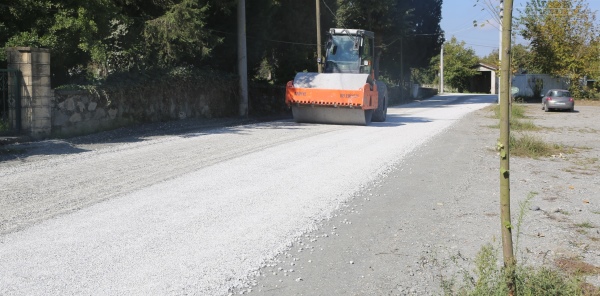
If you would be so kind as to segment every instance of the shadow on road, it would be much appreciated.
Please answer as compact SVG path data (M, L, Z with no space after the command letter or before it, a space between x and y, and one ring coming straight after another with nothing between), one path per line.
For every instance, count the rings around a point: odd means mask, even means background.
M41 142L33 142L29 143L0 146L0 161L6 161L25 158L37 155L59 155L80 153L90 151L88 150L79 148L68 142L63 140L48 140Z
M461 94L457 94L455 95L441 95L435 96L425 100L416 101L411 103L395 106L394 108L406 109L407 108L445 108L451 105L464 104L471 104L492 103L496 102L497 95L483 94L469 94L465 95Z
M176 121L140 124L135 126L124 127L108 131L65 139L57 139L38 141L14 143L0 146L0 162L26 158L38 155L59 155L76 154L94 150L86 148L92 145L104 145L134 143L148 141L155 137L168 136L179 136L185 138L190 138L213 134L246 134L242 125L260 124L252 128L267 128L271 129L276 128L294 129L299 128L291 122L279 121L274 120L291 119L291 113L277 116L254 118L230 118L208 119L188 119Z
M269 117L249 118L190 119L175 121L141 124L93 134L65 139L18 143L0 146L0 161L23 159L38 155L58 155L75 154L90 151L87 146L97 144L105 145L142 142L150 140L154 137L167 136L178 136L184 138L191 138L214 134L237 134L242 135L249 134L247 124L258 124L251 129L287 129L291 130L303 128L303 124L299 124L287 119L292 119L291 113L288 113ZM471 94L467 95L457 94L435 96L428 99L391 107L400 109L415 108L444 108L450 105L467 104L494 103L497 95ZM388 114L386 122L373 122L369 127L392 127L410 123L421 123L430 122L430 120L417 117L407 117L395 114Z
M373 122L368 126L371 127L395 127L411 123L424 123L431 122L431 120L419 117L409 117L397 114L388 114L385 122Z

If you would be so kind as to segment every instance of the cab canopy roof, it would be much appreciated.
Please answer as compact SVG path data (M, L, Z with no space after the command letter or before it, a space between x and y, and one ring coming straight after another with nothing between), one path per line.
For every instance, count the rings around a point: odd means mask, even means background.
M331 28L329 32L332 35L349 35L366 36L372 38L374 38L374 34L373 32L360 29L351 29L335 28Z

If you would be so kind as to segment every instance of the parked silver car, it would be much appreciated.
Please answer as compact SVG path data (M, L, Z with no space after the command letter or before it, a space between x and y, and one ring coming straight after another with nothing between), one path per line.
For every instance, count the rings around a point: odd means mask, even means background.
M574 107L575 103L573 98L568 90L560 89L550 89L542 98L542 109L548 112L553 109L559 109L568 110L572 112L574 111Z

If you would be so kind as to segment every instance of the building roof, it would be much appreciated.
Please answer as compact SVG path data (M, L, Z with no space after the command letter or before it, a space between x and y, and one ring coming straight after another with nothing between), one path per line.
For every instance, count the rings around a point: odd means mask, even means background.
M498 67L492 66L487 64L481 63L478 63L472 67L475 68L481 67L486 68L493 71L497 71L498 69Z

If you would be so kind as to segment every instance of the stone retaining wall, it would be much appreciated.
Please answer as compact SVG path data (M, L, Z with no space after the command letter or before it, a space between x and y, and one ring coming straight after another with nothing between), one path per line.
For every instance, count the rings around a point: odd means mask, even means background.
M97 91L79 90L75 91L55 90L51 106L52 130L52 137L67 137L92 133L116 128L137 123L165 121L189 118L205 118L229 116L236 110L236 97L231 91L223 90L209 90L202 92L190 88L184 91L152 90L141 91L136 94L132 90Z
M429 98L438 94L438 89L436 88L420 87L418 93L417 98L420 99L424 99Z
M52 114L52 134L55 136L68 136L84 134L118 127L128 124L129 120L117 116L118 112L118 106L109 106L105 100L103 101L86 91L65 91L55 90L55 95L51 106Z
M149 86L138 86L108 91L98 90L55 90L51 105L52 131L52 137L67 137L88 134L138 123L177 120L188 118L206 118L236 116L238 107L236 81L231 81L231 87L221 81L219 87L201 87L201 84L192 83L175 88L168 88L163 85ZM268 116L289 113L284 103L285 88L267 85L249 85L249 103L251 116Z

